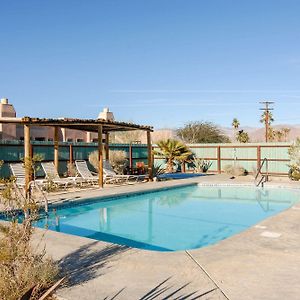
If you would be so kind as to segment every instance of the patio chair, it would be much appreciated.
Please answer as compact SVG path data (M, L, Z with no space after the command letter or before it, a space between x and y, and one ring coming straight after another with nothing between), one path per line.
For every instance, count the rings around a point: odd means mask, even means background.
M75 163L76 168L80 176L89 183L93 184L93 185L98 183L98 176L95 175L96 173L90 171L88 167L87 162L84 160L76 160Z
M145 176L141 175L120 175L115 172L110 163L109 160L104 160L103 163L103 171L107 178L108 179L109 179L116 182L129 182L130 180L135 181L137 181L142 178L145 178Z
M15 182L18 187L24 187L25 185L25 171L24 164L22 163L13 163L9 164L12 175L16 178L16 182ZM34 183L35 183L42 186L44 185L45 181L44 179L39 179L32 181L29 183L30 185Z
M73 177L61 178L58 173L56 168L53 162L42 162L41 164L47 179L52 181L55 185L60 186L64 186L62 187L66 188L69 186L74 186L78 183L82 183L82 180L78 181L77 177Z

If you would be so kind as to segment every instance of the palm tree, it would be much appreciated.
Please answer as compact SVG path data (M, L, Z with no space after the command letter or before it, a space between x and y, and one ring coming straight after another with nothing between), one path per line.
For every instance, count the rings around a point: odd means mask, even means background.
M238 119L236 118L234 118L232 122L232 126L236 131L239 127L240 123Z
M276 132L275 130L275 135L278 142L281 142L283 137L284 137L284 132L281 130L277 130Z
M238 119L236 118L234 118L232 122L232 126L234 130L234 135L237 140L237 131L240 125L240 123Z
M290 132L290 128L285 128L287 127L283 128L282 127L282 131L284 136L284 141L286 142L288 138L288 136Z
M276 136L276 132L271 126L267 128L269 129L268 130L267 135L268 141L273 142L275 140Z
M265 140L266 142L274 140L274 131L271 127L270 125L274 120L272 113L268 110L265 110L261 116L260 122L265 124Z
M268 125L270 125L273 121L274 123L274 119L272 113L269 111L264 111L262 115L261 116L260 122L262 123L266 123L268 119Z
M183 162L188 160L188 159L192 154L192 153L185 144L180 141L172 139L166 139L168 140L163 140L158 142L157 145L159 148L159 150L154 151L154 154L161 157L165 159L167 163L167 172L173 172L173 166L175 162L176 161Z

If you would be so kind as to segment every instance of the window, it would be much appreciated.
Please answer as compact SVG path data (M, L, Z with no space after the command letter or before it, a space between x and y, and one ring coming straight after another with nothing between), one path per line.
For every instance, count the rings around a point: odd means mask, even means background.
M84 142L84 140L79 138L78 139L77 137L76 142Z
M67 142L73 142L73 139L71 138L67 138Z
M35 141L45 141L45 137L35 137Z

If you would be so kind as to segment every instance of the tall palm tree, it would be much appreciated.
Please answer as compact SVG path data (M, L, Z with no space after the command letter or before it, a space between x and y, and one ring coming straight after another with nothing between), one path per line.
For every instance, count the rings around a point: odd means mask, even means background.
M291 129L286 127L284 127L283 129L282 127L282 131L284 136L284 141L286 142L288 138L288 136L290 132Z
M265 110L261 116L260 122L262 123L266 123L267 119L268 121L268 125L271 125L272 122L274 122L274 120L272 112L268 111L268 112L266 111Z
M232 126L234 130L234 136L238 141L237 132L240 125L240 123L238 119L236 118L234 118L232 122Z
M232 122L232 127L236 130L239 128L240 124L239 120L236 118L234 118Z
M265 140L266 142L271 141L273 141L275 137L274 136L274 131L271 127L271 124L274 120L272 113L268 110L266 110L262 113L261 117L260 122L265 124Z
M188 160L188 159L192 154L192 153L185 144L180 141L173 139L166 139L168 140L163 140L158 142L157 145L159 148L159 150L154 151L154 154L165 159L167 163L167 172L173 172L173 168L175 161L183 162Z

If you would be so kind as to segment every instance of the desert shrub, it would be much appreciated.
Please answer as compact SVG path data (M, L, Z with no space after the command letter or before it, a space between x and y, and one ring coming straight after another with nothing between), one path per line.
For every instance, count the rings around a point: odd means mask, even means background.
M196 173L206 173L211 166L213 164L210 161L199 158L193 158L192 163L193 166Z
M153 178L158 178L160 174L161 175L165 173L165 168L164 168L160 165L154 166L153 164L152 170Z
M219 127L215 124L211 122L206 122L200 121L202 122L190 122L183 127L178 129L176 132L178 137L186 143L228 143L230 142L230 140Z
M300 140L298 137L297 139L293 144L288 150L288 152L290 159L290 163L288 166L290 167L289 174L289 178L296 181L300 180Z
M74 163L68 162L67 167L67 176L74 177L78 176L77 175L77 171Z
M36 286L30 299L36 299L50 286L51 286L58 276L58 268L52 260L45 257L45 251L43 250L39 252L33 250L30 242L32 237L33 229L29 222L31 221L24 221L21 225L13 221L6 224L0 224L0 233L1 237L0 244L0 291L1 299L6 300L15 300L20 299L23 294L34 286Z
M124 170L127 164L127 159L125 151L111 151L110 149L109 154L109 161L115 172L119 174L123 173ZM90 153L89 157L89 161L94 168L98 171L98 151L93 151L95 152Z
M290 169L288 173L288 177L292 180L295 181L299 181L300 179L300 170L299 166L295 165L290 165Z
M24 165L25 168L29 169L30 173L30 176L32 176L34 180L36 178L36 174L41 168L42 167L38 164L43 161L44 157L43 155L39 154L34 154L32 158L22 158L21 160L23 161Z
M239 165L225 165L224 168L224 172L227 174L235 176L244 176L248 174L248 171L246 169Z
M32 240L34 229L32 225L39 215L39 208L36 200L30 192L26 197L15 189L13 180L9 180L5 183L5 187L0 194L0 201L11 220L6 223L0 223L0 295L2 300L18 300L30 289L34 287L33 293L30 299L36 299L50 286L57 280L59 270L58 267L50 258L46 258L46 254L44 249L38 250L38 247L33 247ZM23 211L24 217L20 225L17 221L17 216L10 211L11 207Z

